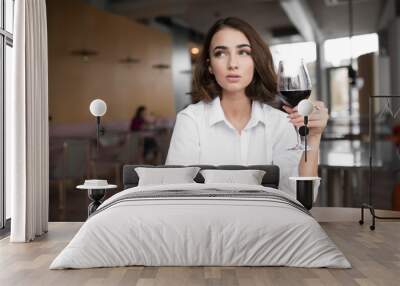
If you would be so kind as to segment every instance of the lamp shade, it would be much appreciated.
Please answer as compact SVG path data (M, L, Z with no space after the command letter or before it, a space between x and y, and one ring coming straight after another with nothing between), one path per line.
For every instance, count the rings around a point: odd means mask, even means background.
M313 109L313 105L310 100L306 99L305 99L301 101L300 102L298 105L298 113L303 116L307 116L312 113Z
M103 100L99 99L94 99L90 104L90 111L93 116L99 117L103 116L106 112L107 110L107 106L105 102Z

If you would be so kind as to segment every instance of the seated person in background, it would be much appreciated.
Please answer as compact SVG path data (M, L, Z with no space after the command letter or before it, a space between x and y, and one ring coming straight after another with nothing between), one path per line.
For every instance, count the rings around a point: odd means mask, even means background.
M137 108L134 116L131 121L130 127L130 131L134 132L137 131L144 131L148 129L151 129L150 126L153 120L150 120L150 118L147 114L147 108L142 105ZM158 151L158 145L154 137L148 136L144 137L143 155L145 160L150 160L154 159L157 155Z
M268 47L255 30L247 23L237 18L226 18L218 21L212 26L207 35L195 71L192 98L196 104L192 104L178 113L166 161L167 165L176 164L181 165L202 164L221 165L230 164L235 165L274 164L280 167L280 187L295 196L295 183L289 180L289 176L317 176L320 139L328 119L328 114L323 102L314 102L316 108L309 117L309 144L312 150L308 152L307 162L303 161L303 151L289 151L288 148L297 144L296 132L292 125L303 126L304 118L299 115L296 108L283 107L289 115L271 106L277 99L277 83L272 56Z
M131 121L130 127L130 131L136 131L143 130L146 123L147 110L145 106L142 105L137 108L134 116Z

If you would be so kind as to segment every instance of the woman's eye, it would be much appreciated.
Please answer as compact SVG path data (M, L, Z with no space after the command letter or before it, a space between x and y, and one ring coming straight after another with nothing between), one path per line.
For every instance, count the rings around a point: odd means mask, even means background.
M240 50L239 53L239 55L251 55L251 52L247 50Z
M226 54L224 53L226 52L220 51L216 51L214 54L215 57L220 57Z

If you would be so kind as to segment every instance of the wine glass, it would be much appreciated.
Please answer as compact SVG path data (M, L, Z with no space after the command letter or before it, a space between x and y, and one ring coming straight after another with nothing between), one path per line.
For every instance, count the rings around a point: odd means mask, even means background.
M277 83L278 85L278 90L280 97L284 104L292 108L296 107L302 99L308 99L311 93L312 86L308 71L302 59L301 61L290 61L292 62L284 61L279 62ZM301 139L298 130L296 126L294 126L297 136L297 142L296 146L290 148L287 150L297 150L306 151L305 146L301 143ZM309 146L307 150L310 150Z

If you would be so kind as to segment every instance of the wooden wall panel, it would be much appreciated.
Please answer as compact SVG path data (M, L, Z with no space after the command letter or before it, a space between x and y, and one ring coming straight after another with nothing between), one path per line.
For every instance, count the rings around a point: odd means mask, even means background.
M124 17L111 14L76 0L47 0L49 59L49 108L53 123L67 123L92 122L93 118L88 111L89 103L96 98L100 98L106 101L108 105L108 111L104 119L109 121L130 120L137 106L141 104L148 106L149 110L162 117L175 117L175 111L171 69L165 69L161 70L152 68L152 64L171 64L172 46L172 39L170 34L134 22ZM84 48L97 50L99 54L84 62L81 57L71 55L71 51ZM127 65L119 62L128 56L141 59L140 63Z

